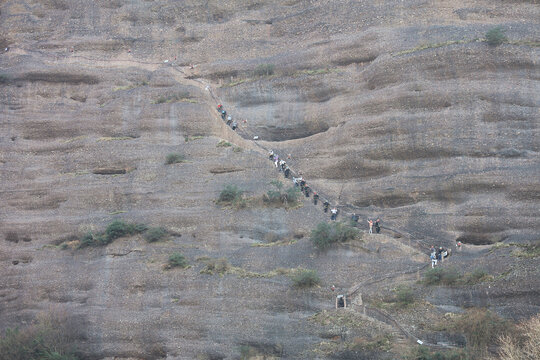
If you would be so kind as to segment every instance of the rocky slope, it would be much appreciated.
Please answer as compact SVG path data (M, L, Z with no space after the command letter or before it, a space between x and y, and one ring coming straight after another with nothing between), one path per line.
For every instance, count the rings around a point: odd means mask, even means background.
M85 330L78 343L83 358L119 358L222 359L256 354L284 358L393 358L418 337L437 343L434 333L408 312L394 311L399 325L359 306L360 293L370 306L400 284L408 284L429 303L422 316L429 320L470 306L487 307L510 319L526 318L539 312L538 257L519 257L520 246L538 244L540 187L538 119L540 104L539 66L540 8L537 1L424 2L366 1L104 1L25 0L0 3L0 68L0 236L0 329L29 324L39 312L60 308L72 314ZM255 204L239 210L218 207L214 202L224 185L235 183L255 199L270 189L269 180L284 179L266 158L266 148L291 155L290 166L305 177L310 185L345 214L359 213L363 224L368 217L382 217L383 235L364 236L364 244L345 244L322 254L308 240L310 230L329 217L307 199L301 208L287 210ZM466 244L464 251L449 261L464 272L480 267L493 276L493 281L472 286L425 288L415 282L425 267L429 244L452 246L457 238ZM62 250L58 245L90 231L101 231L116 218L168 228L168 241L148 244L139 236L123 238L106 247ZM323 286L310 290L293 289L286 272L299 267L318 270ZM328 289L334 283L342 293L355 292L351 320L332 312L335 294ZM233 268L224 276L201 274L205 259L225 257ZM193 267L183 270L163 270L168 257L175 250L183 253ZM224 124L214 110L218 101L241 123L237 133ZM508 40L497 47L484 42L487 30L503 25ZM380 336L393 338L391 349L364 345ZM165 165L165 155L175 152L185 155L186 163ZM235 145L228 147L216 146L223 139Z

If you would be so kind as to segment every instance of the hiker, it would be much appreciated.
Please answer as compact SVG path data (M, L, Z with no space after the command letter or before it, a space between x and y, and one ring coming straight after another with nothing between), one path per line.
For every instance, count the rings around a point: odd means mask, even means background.
M297 178L293 177L293 184L296 186L300 185L299 184L299 180L302 178Z
M223 109L223 106L220 104L217 105L217 110L220 114Z
M274 158L275 167L278 168L279 158L280 157L276 154L275 153Z
M282 159L281 161L280 159L280 165L282 170L284 171L286 166L286 162Z
M443 247L439 247L438 251L437 252L437 259L441 261L448 256L448 252Z
M435 254L436 252L436 250L434 246L432 245L431 244L430 252L431 254Z
M270 150L269 153L269 159L272 160L273 160L274 154L273 150Z
M225 120L226 115L226 111L224 110L222 110L221 115L222 119Z
M229 115L227 118L227 123L226 121L227 125L230 125L232 122L232 116Z
M344 295L337 295L336 300L336 309L341 307L342 308L346 308L346 299Z
M325 200L323 204L323 210L326 214L328 212L329 204L329 202Z
M437 259L434 251L433 253L431 253L430 257L431 261L431 265L433 269L437 264Z
M290 170L288 166L286 166L284 170L285 179L286 178L290 177L289 176Z
M315 192L313 192L313 201L314 205L317 205L319 197L319 195Z
M338 209L335 207L331 209L331 220L334 220L335 221L337 217L338 213Z
M375 222L375 229L377 234L379 234L381 229L380 226L380 220L378 217L377 220Z
M369 219L368 221L369 227L369 234L372 234L373 222L373 221Z
M355 213L354 212L351 218L351 220L353 223L357 223L359 219L359 216Z
M461 251L462 247L462 245L461 241L457 240L456 245L458 251Z
M306 181L302 178L301 177L300 184L301 191L304 191L304 189L306 185Z
M231 126L232 130L236 130L236 129L238 125L236 121L233 121Z
M310 190L311 190L309 186L306 185L304 188L304 192L306 197L309 197L310 195Z

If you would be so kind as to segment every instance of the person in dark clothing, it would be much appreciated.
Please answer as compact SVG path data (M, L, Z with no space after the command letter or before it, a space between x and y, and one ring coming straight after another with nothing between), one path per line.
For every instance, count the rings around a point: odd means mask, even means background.
M375 227L376 233L380 233L381 228L380 225L380 219L378 218L375 223Z
M226 111L224 110L221 111L221 116L224 121L226 116Z
M338 213L338 209L334 207L335 208L331 209L331 220L334 220L334 222L337 218Z
M358 215L355 213L354 212L351 218L351 220L353 223L357 223L359 219L359 215Z
M288 178L290 173L290 170L288 166L286 166L284 170L284 174L286 178Z
M238 125L236 121L233 121L231 125L232 130L236 130Z
M310 187L306 185L304 188L304 193L306 197L309 197L310 195L310 191L311 191Z
M315 191L313 194L313 201L314 205L317 205L319 197L319 196Z
M300 186L302 193L304 190L304 188L306 184L306 181L303 179L301 179L300 182Z
M220 104L217 105L217 110L220 114L223 109L223 106Z
M328 213L329 203L328 201L324 201L323 206L323 210L326 214L327 211Z

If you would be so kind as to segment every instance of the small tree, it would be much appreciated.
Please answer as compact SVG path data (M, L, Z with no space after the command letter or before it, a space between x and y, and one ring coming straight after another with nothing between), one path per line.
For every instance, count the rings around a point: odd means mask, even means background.
M493 46L497 46L507 41L507 37L505 35L505 29L499 26L498 26L489 30L486 34L486 40L488 44Z
M218 198L218 203L220 203L226 205L231 205L233 204L242 202L243 191L235 185L226 185L224 189L221 192Z
M329 248L333 244L339 242L345 242L350 240L354 240L358 238L358 234L357 229L349 225L339 222L334 222L330 224L325 222L323 222L318 224L316 228L312 231L310 239L316 247L322 250Z
M320 278L315 270L298 270L292 278L293 286L297 288L306 288L315 286L320 283Z
M177 252L175 252L169 256L168 262L168 266L171 268L178 267L185 268L188 264L186 258L181 254Z
M275 66L272 64L260 64L262 65L258 65L254 71L254 75L259 76L267 76L272 75L274 74Z
M148 229L148 231L144 234L144 238L149 242L155 242L160 240L164 238L167 232L164 228L160 227L155 227Z
M166 157L166 164L170 164L181 163L185 161L185 156L179 153L169 153Z

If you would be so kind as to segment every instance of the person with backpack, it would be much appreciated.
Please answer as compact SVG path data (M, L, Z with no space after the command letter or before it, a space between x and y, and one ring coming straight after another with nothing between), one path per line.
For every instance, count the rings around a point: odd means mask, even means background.
M238 125L236 121L233 121L231 126L232 130L236 131L235 130L237 129Z
M323 210L326 214L328 212L329 204L329 202L325 200L323 204Z
M310 196L310 192L311 190L309 186L307 184L304 188L304 193L306 197L309 197Z
M284 170L284 174L285 178L288 178L290 173L290 170L288 166L286 166Z
M224 121L226 116L226 111L224 110L221 111L221 116Z
M380 226L380 220L378 217L377 220L375 222L375 229L377 234L379 234L381 229Z
M227 122L226 123L227 125L231 125L232 121L232 116L229 115L227 118Z
M334 222L337 218L338 213L338 209L335 207L331 209L331 220L334 220Z
M314 205L317 205L319 197L319 195L315 192L313 192L313 201Z
M274 154L273 150L270 150L269 153L269 159L272 160L273 160Z

